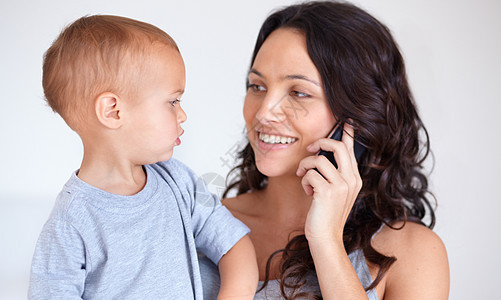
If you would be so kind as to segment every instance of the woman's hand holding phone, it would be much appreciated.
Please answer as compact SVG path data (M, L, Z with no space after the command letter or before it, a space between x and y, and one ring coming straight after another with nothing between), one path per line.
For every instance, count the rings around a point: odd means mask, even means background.
M354 203L362 186L362 181L359 173L354 150L354 129L350 124L344 124L344 132L341 141L325 138L319 139L306 148L312 153L317 153L321 150L332 152L337 163L337 168L323 155L315 155L304 158L300 163L296 174L302 178L302 185L306 194L313 197L312 203L308 212L305 225L305 234L309 242L332 241L333 238L342 244L344 226Z

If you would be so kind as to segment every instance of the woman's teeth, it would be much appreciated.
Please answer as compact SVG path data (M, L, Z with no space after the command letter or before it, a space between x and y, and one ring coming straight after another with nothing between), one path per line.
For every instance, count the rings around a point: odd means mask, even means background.
M270 135L261 133L259 133L259 139L264 142L270 144L288 144L292 143L296 141L296 138L287 137L274 135Z

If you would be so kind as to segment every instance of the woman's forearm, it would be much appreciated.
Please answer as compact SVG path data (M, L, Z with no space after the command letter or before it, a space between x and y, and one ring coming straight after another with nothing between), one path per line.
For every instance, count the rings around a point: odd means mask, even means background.
M333 240L309 241L310 249L313 258L318 279L323 299L329 300L334 299L368 299L365 291L348 257L342 244L335 243Z

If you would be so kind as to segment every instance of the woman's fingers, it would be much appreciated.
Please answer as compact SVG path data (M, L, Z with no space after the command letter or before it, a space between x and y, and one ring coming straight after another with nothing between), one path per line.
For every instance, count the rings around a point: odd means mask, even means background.
M354 128L350 125L347 123L345 123L344 126L344 131L342 137L342 142L346 145L349 152L352 153L353 153L354 145Z
M357 179L358 172L351 171L344 174L334 167L334 165L324 156L309 156L300 161L296 176L303 176L302 185L307 195L312 195L314 190L319 191L327 189L329 184L334 184L337 188L341 185L346 185L348 188L349 194L358 193L359 189L358 187L359 175ZM351 166L351 162L348 158L348 166ZM345 170L352 169L349 167L344 167Z
M323 138L316 141L307 147L308 151L313 152L318 152L321 150L333 152L335 160L338 166L338 170L341 172L352 169L352 163L349 151L347 145L343 142L325 138ZM331 162L332 169L334 167ZM353 150L350 151L353 152Z
M306 172L301 181L301 183L306 194L306 195L311 196L314 194L314 191L319 189L323 185L328 184L322 176L316 171L311 169Z
M317 169L328 182L333 182L335 177L339 176L337 171L332 164L325 156L321 155L315 156L309 156L300 161L296 175L299 176L303 176L311 169Z
M316 169L323 176L315 177L326 183L345 182L349 187L349 195L357 195L361 188L362 182L358 169L358 165L354 153L354 128L350 125L345 123L343 136L341 141L329 139L319 139L307 147L308 151L313 152L317 152L321 150L333 152L338 168L336 169L332 163L323 155L311 156L307 157L300 162L296 175L303 176L312 169ZM311 186L303 185L308 195L314 192Z
M362 185L354 152L354 131L353 127L349 125L345 125L342 140L338 141L330 139L319 139L309 146L307 150L314 153L318 153L321 149L327 151L333 152L338 168L335 168L333 164L323 155L314 155L304 158L299 164L296 174L302 177L301 184L306 194L313 197L312 203L309 210L305 226L305 233L308 239L317 239L318 237L335 236L342 236L344 226Z

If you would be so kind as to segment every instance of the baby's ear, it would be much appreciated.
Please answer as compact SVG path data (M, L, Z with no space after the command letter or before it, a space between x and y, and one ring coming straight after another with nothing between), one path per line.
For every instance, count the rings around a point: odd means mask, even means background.
M111 129L115 129L119 128L122 124L120 113L121 105L121 100L115 93L106 92L101 94L96 98L95 105L95 109L96 115L101 124Z

